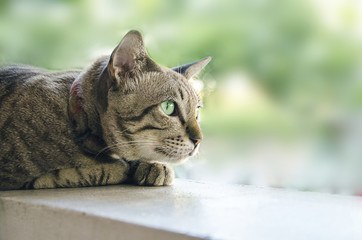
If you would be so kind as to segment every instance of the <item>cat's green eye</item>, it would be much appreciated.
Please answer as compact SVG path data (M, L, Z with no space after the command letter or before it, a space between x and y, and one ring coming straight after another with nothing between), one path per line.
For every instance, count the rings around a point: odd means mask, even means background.
M169 100L168 100L166 101L165 101L161 103L161 107L165 114L170 115L172 115L175 111L175 103L173 101Z

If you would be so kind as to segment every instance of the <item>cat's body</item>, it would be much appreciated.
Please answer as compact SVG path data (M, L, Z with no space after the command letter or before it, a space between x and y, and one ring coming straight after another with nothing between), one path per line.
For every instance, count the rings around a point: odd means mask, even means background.
M149 58L144 48L141 34L131 30L117 47L110 57L99 58L91 67L83 71L74 71L54 72L19 65L7 66L0 69L0 189L39 188L92 186L130 182L142 185L170 185L173 178L172 168L162 162L180 162L195 152L202 137L195 114L200 105L200 100L187 79L199 71L206 65L209 59L204 60L172 70L158 65Z
M25 182L30 182L36 176L40 176L61 166L68 168L81 163L76 160L82 153L75 143L72 130L69 126L68 121L68 109L69 90L72 83L79 74L79 72L73 72L55 73L23 66L12 66L0 70L0 108L1 112L0 119L0 162L0 188L19 188L23 186Z

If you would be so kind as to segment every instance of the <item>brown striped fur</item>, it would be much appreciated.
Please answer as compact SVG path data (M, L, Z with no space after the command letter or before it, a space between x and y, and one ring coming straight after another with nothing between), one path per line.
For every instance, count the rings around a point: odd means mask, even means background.
M144 47L142 37L138 31L130 31L116 48L110 57L102 57L84 71L71 71L55 72L19 65L3 66L0 71L0 189L41 188L94 186L127 182L142 185L171 185L173 178L173 171L166 163L182 162L196 152L202 136L198 121L195 117L195 110L202 106L199 97L188 81L193 75L198 73L208 62L209 58L173 70L160 66L151 60ZM69 119L69 111L70 87L75 80L82 83L83 110L87 118L86 128L89 133L104 142L105 147L100 149L87 145L89 152L84 147L84 140L74 132L74 128ZM173 100L177 105L177 115L167 116L160 107L160 103L167 100Z

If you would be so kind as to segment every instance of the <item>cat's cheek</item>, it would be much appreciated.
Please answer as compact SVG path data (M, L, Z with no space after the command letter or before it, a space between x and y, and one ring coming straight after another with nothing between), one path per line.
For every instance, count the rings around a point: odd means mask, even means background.
M158 161L162 162L160 158L157 153L154 152L153 148L146 147L142 147L136 150L137 153L134 155L137 155L136 159L141 159L148 162L153 161Z

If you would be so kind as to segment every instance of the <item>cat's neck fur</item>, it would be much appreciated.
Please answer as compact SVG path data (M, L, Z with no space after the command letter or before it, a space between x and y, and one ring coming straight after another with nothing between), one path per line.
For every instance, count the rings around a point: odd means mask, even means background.
M97 91L99 91L97 82L100 78L109 77L104 75L109 73L107 71L108 57L104 57L99 59L77 77L73 83L71 89L69 105L69 116L73 126L73 130L76 136L78 142L84 151L93 154L97 154L107 147L102 137L102 131L99 114L100 109L97 97ZM106 157L118 158L110 153L109 152Z

